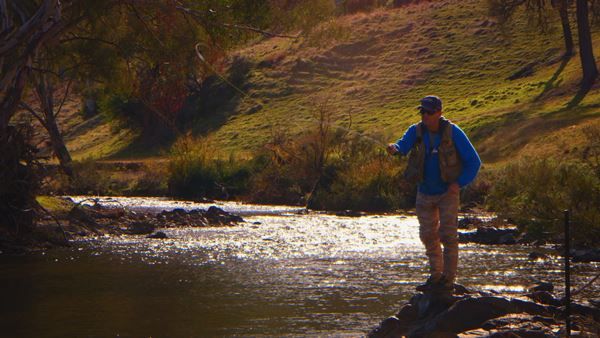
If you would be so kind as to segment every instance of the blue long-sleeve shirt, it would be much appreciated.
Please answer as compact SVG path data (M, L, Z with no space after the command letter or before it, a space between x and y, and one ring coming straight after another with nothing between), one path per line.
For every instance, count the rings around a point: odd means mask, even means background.
M423 181L419 184L418 189L422 194L433 195L442 194L446 192L449 184L442 180L440 171L438 150L441 139L441 133L430 133L424 128L422 138L426 150ZM457 126L451 123L452 129L452 139L462 163L462 170L457 180L457 182L461 188L472 182L480 169L481 163L480 157L464 132ZM395 145L397 150L403 155L407 155L414 146L416 139L417 123L408 128L402 138L397 141Z

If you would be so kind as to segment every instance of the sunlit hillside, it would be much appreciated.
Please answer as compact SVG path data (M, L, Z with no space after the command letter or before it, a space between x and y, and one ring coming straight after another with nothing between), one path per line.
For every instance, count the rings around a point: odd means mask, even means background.
M323 23L309 32L302 32L300 39L280 38L267 38L256 41L228 56L229 64L243 64L245 80L239 87L249 96L238 94L231 100L210 93L198 102L197 118L192 130L197 134L210 137L223 154L236 153L244 155L268 142L275 130L285 130L293 134L314 126L313 112L317 104L324 104L337 113L339 125L363 132L374 135L384 141L397 139L408 125L418 121L415 107L422 96L435 93L444 99L446 116L461 126L470 135L486 163L500 162L518 155L579 154L585 143L584 126L600 123L600 91L595 88L580 102L574 102L580 77L579 56L575 55L566 63L562 62L563 42L558 21L553 21L545 33L529 22L523 13L518 13L508 25L500 25L488 16L487 2L483 0L454 1L449 0L419 3L395 9L379 9L373 12L344 16ZM126 142L117 143L112 135L113 148L90 151L99 147L98 137L70 137L68 145L77 157L114 155ZM596 57L600 57L600 33L595 32ZM119 157L126 157L133 154L129 151ZM574 21L571 28L577 33ZM131 140L130 134L122 140Z

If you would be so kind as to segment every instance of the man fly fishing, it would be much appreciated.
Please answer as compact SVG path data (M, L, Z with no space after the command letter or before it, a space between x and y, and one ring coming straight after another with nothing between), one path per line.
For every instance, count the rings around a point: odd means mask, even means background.
M464 132L456 125L442 117L442 100L436 96L425 96L418 107L421 117L421 122L410 126L402 137L395 143L391 143L386 147L389 154L409 155L405 178L418 183L418 191L416 201L416 211L420 226L419 231L420 237L426 249L426 254L429 260L430 275L425 284L417 286L417 291L443 290L452 292L457 273L458 251L457 219L459 204L459 190L474 180L482 163L479 156Z

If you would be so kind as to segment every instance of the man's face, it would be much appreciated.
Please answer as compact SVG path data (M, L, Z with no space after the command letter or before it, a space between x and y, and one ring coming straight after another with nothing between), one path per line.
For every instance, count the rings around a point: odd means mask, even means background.
M421 113L422 121L428 129L436 129L438 125L442 112L440 111L433 113L433 114L424 110L421 110Z

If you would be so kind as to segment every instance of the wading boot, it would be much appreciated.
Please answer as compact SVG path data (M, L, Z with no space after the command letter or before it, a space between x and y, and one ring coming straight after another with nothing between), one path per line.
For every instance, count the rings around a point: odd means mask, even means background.
M420 285L416 287L416 290L421 292L430 291L436 288L439 282L442 278L442 276L440 275L431 275L424 284Z
M446 292L450 292L454 291L454 281L449 279L444 275L442 275L442 276L438 281L435 287L437 290Z

